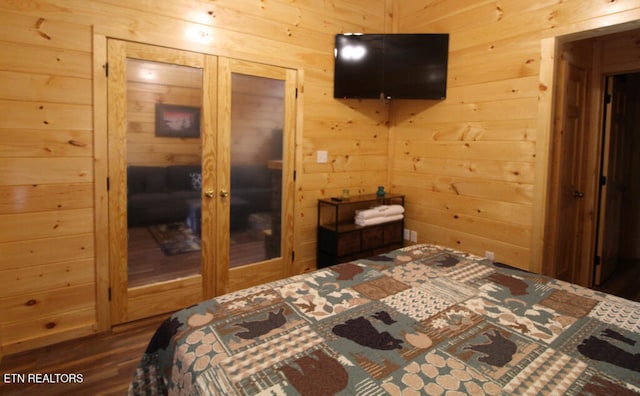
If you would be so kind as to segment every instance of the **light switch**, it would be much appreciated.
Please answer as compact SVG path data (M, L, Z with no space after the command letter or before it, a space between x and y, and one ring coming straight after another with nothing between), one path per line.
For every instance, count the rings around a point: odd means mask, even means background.
M328 152L323 150L318 150L317 153L317 163L327 163L328 161Z

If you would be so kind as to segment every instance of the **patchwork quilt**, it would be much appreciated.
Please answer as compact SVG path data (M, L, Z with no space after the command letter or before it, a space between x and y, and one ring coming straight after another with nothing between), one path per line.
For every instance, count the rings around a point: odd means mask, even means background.
M506 395L624 395L640 393L640 304L543 276L492 263L479 257L434 245L413 245L382 255L338 265L214 298L171 315L154 334L130 385L129 394L222 395L439 395L443 394Z

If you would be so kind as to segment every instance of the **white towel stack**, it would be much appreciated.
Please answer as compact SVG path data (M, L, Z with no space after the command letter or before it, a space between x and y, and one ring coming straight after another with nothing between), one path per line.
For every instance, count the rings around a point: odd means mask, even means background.
M357 225L364 226L379 224L403 219L404 207L400 205L382 205L369 209L356 211L355 222Z

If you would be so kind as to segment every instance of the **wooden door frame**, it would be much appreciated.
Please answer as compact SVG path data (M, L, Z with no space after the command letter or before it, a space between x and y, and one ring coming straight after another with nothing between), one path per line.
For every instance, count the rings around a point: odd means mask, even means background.
M294 219L295 189L295 181L294 174L299 156L295 148L298 140L300 106L296 94L299 82L299 71L292 68L224 57L218 57L218 134L217 138L218 156L218 164L230 164L231 134L230 136L232 91L231 78L233 73L241 73L259 77L278 79L284 81L285 97L283 141L282 188L281 214L282 226L281 252L279 257L268 259L262 262L248 264L229 269L229 234L224 234L216 238L216 262L225 263L225 267L215 266L215 293L218 295L293 275L294 237L295 223ZM218 191L231 192L229 169L217 168L217 185L215 189L215 200L219 202ZM216 229L229 229L230 225L228 215L218 217ZM229 202L219 204L224 208ZM279 271L278 277L272 276Z
M108 71L108 43L110 39L126 41L128 39L110 37L104 34L94 34L93 40L94 46L93 58L94 138L94 207L95 221L94 225L96 298L96 331L105 331L112 327L115 323L111 310L112 295L111 290L111 267L109 229L110 225L108 184L109 170L108 99L107 79ZM303 66L274 62L270 62L271 65L285 68L296 75L295 88L296 92L295 111L293 122L295 133L289 142L289 146L284 148L293 158L290 173L302 168L302 136L304 93L303 85L304 71ZM287 220L295 231L304 225L301 216L295 216L296 186L301 178L292 181L291 216ZM211 298L215 296L216 283L215 270L204 274L203 298ZM291 274L309 271L305 267L296 268L293 259L287 264L286 273ZM214 215L206 219L203 215L203 227L206 220L214 228L218 221ZM289 243L293 251L298 240L294 232ZM217 109L217 96L214 92L209 99ZM207 58L218 57L214 52L202 52ZM214 125L218 122L215 117L208 121ZM207 153L213 159L216 153ZM212 137L216 141L212 143L217 144L217 137ZM190 51L186 49L174 48L178 50ZM216 81L218 76L216 63ZM205 78L214 78L205 74ZM211 177L216 178L212 170ZM211 248L215 249L217 245L213 244ZM213 255L207 259L214 260Z
M108 133L107 110L108 106L107 93L107 36L95 34L93 38L93 77L94 163L94 217L95 221L94 229L96 296L96 331L106 331L111 327L109 294L110 280L109 255L109 240L103 236L108 235L109 226L108 193L107 187L108 173Z
M536 186L534 191L530 266L531 271L551 276L556 272L552 254L549 249L555 236L552 225L557 213L553 205L554 200L550 193L553 181L552 174L552 139L554 128L555 112L557 89L556 84L558 56L562 45L572 41L599 37L630 30L637 29L637 24L632 21L602 28L575 32L560 36L546 38L541 41L541 49L537 130L538 134L536 149L536 166L535 170ZM594 61L592 67L591 84L592 88L589 109L590 114L587 141L591 142L585 150L587 176L585 186L584 218L588 220L585 225L582 249L583 257L593 257L595 253L596 236L596 221L599 187L599 168L601 161L602 123L604 83L606 74L612 72L603 70L599 62ZM595 262L589 259L584 271L593 274ZM601 49L597 42L594 48L594 60L600 58ZM584 286L593 287L593 276Z
M616 99L613 97L614 79L614 74L602 75L605 82L604 94L611 98L609 104L603 105L603 118L602 127L603 131L602 135L601 150L602 155L599 176L603 178L603 173L609 180L610 162L612 158L611 140L614 116L614 107L612 101ZM606 219L611 214L607 212L610 183L606 185L601 183L598 205L595 215L596 221L596 244L594 250L594 254L601 259L603 259L604 231L610 231ZM594 279L593 283L598 286L602 284L602 266L604 263L600 262L598 267L594 268Z
M123 101L126 97L126 59L133 58L191 67L201 68L203 72L202 107L202 145L205 150L205 134L216 135L215 128L214 118L215 102L210 101L216 89L215 85L217 72L206 68L216 65L215 58L205 54L138 43L111 38L107 43L107 57L110 67L108 79L107 100L109 106L107 139L108 143L108 173L110 189L108 199L109 218L108 224L110 284L109 291L110 324L123 323L152 315L176 310L202 300L206 295L205 285L211 284L213 279L211 244L203 243L201 254L201 270L198 274L177 279L129 288L128 279L128 250L126 209L127 193L126 175L127 161L127 106ZM203 203L203 233L207 231L207 226L212 222L206 218L207 212ZM206 171L203 181L207 181ZM206 164L203 158L201 164Z
M540 94L538 117L538 129L540 133L536 150L536 177L538 181L534 199L534 213L532 229L531 271L551 276L556 273L554 244L557 238L555 224L558 217L557 199L554 195L560 193L554 187L558 173L553 170L554 147L553 142L556 131L557 98L560 92L558 77L561 63L560 56L564 44L573 41L571 37L552 37L541 41ZM587 122L589 126L586 130L586 145L584 149L583 180L584 198L582 216L584 220L583 229L585 236L582 241L581 257L591 257L595 246L595 219L588 215L594 210L597 199L597 170L600 159L599 144L600 128L595 128L599 123L601 112L601 104L598 99L601 95L602 85L594 81L594 76L599 74L596 65L592 65L591 84L591 95L589 99L589 110L598 109L591 112ZM592 273L594 263L590 263L587 268L581 269L581 273ZM582 280L583 286L591 286L589 281Z

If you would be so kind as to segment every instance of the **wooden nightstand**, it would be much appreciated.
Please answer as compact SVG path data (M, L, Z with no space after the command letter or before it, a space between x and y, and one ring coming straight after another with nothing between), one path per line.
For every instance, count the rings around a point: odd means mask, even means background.
M355 223L356 211L369 209L381 205L400 205L404 207L404 195L391 194L387 193L383 198L379 198L374 194L354 196L344 200L326 199L318 199L317 267L322 268L332 265L383 253L403 246L403 240L404 218L398 220L371 225L362 226Z

